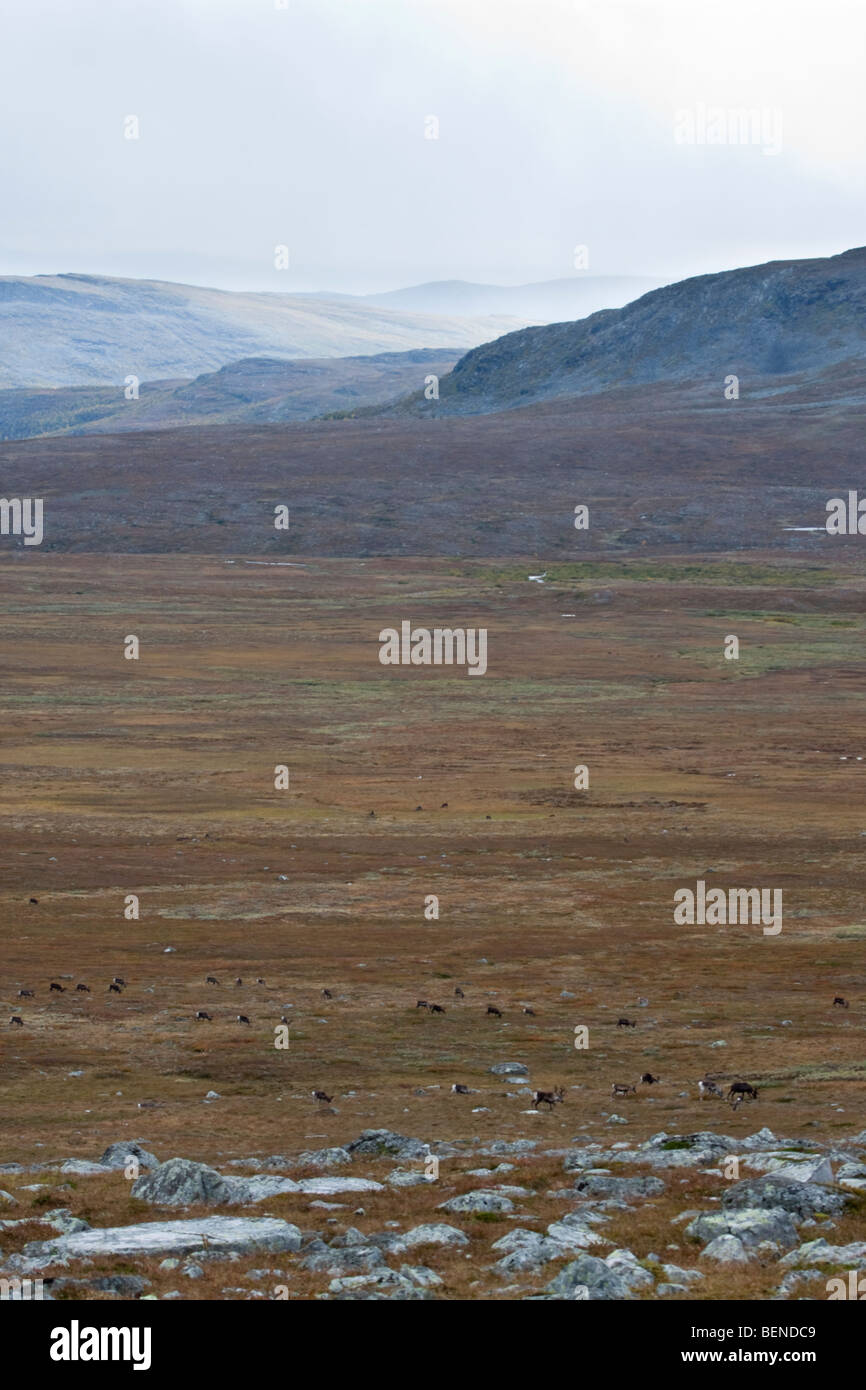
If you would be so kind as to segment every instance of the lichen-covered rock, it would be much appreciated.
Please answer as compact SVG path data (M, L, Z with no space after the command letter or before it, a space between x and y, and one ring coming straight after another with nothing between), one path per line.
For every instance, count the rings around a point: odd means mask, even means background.
M556 1277L546 1286L548 1293L557 1298L566 1299L586 1298L591 1301L632 1299L633 1295L627 1284L615 1270L610 1269L604 1261L592 1256L582 1256L564 1267Z
M756 1247L767 1240L786 1250L797 1245L798 1239L795 1226L790 1213L781 1208L743 1208L701 1214L686 1227L686 1235L702 1242L710 1242L723 1235L733 1235L747 1247Z
M514 1209L514 1204L509 1198L491 1190L479 1190L458 1195L439 1205L439 1209L454 1213L473 1212L502 1213L511 1213Z
M423 1244L437 1244L451 1246L460 1246L468 1244L468 1238L461 1230L443 1223L427 1223L418 1226L405 1233L402 1239L407 1247Z
M808 1182L791 1181L774 1174L762 1178L740 1181L727 1188L722 1198L722 1205L727 1210L750 1208L754 1209L781 1208L787 1211L796 1219L803 1220L814 1216L819 1213L830 1216L840 1214L851 1199L843 1193L831 1191L824 1185Z

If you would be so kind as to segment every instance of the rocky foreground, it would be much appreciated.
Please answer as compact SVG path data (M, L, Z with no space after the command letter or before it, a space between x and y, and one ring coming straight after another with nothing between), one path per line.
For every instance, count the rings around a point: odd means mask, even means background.
M37 1222L53 1233L0 1258L0 1269L18 1294L21 1280L39 1278L46 1298L155 1298L149 1277L129 1272L130 1261L160 1259L159 1272L173 1271L179 1286L160 1295L178 1299L216 1263L229 1279L232 1264L259 1255L266 1266L245 1271L246 1285L223 1285L214 1296L236 1298L426 1299L452 1296L436 1267L441 1259L470 1247L469 1223L481 1221L509 1228L486 1247L483 1297L613 1300L710 1296L700 1287L714 1269L769 1264L778 1275L772 1298L825 1299L833 1275L866 1268L866 1239L839 1243L833 1233L861 1213L866 1184L866 1130L833 1148L777 1138L766 1128L739 1142L714 1132L672 1136L660 1132L641 1144L576 1142L572 1148L545 1151L537 1140L498 1141L484 1146L424 1142L385 1130L368 1130L346 1145L298 1155L232 1160L232 1174L176 1156L162 1163L139 1142L113 1143L96 1163L77 1159L25 1169L19 1164L0 1164L0 1174L19 1178L36 1173L43 1181L0 1194L8 1215L0 1224L0 1241ZM162 1217L131 1224L96 1227L64 1207L18 1216L25 1192L46 1191L45 1177L76 1186L121 1172L131 1181L130 1196ZM691 1172L726 1180L705 1210L688 1208L670 1217L664 1253L649 1252L641 1258L605 1231L624 1217L637 1224ZM383 1230L364 1233L340 1215L365 1216L353 1202L389 1192L402 1211L412 1188L449 1188L454 1176L473 1181L470 1188L436 1204L434 1221L385 1221ZM326 1229L305 1229L278 1216L227 1212L183 1216L183 1209L247 1208L288 1196L303 1203ZM565 1182L543 1193L520 1181L522 1164L553 1159ZM532 1207L554 1197L562 1214L540 1228ZM91 1272L107 1258L123 1259L122 1273ZM291 1281L299 1274L314 1280L311 1292L292 1291ZM285 1169L321 1169L321 1176L292 1178ZM457 1175L457 1160L485 1160ZM375 1172L376 1177L353 1175L359 1165Z

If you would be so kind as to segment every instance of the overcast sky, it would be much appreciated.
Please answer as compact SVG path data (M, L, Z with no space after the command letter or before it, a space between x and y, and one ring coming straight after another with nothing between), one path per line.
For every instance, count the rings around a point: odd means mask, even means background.
M866 4L852 0L620 0L285 0L183 0L0 0L0 274L91 272L179 280L228 288L371 291L449 277L513 283L574 275L574 247L587 246L590 273L633 273L673 278L771 259L831 254L866 241L864 168ZM746 144L688 144L675 137L676 112L692 112L697 140L701 107L765 111L771 139ZM289 246L289 269L274 269L276 245ZM123 138L128 116L139 118L139 139ZM424 138L430 115L439 121L438 139Z

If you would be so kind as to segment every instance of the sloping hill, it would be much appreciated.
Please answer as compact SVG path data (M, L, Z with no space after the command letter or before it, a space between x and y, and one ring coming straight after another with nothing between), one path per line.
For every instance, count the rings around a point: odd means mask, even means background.
M712 380L721 392L725 376L735 373L745 389L747 380L821 371L836 363L866 360L866 247L829 258L778 262L689 279L651 292L621 309L602 311L578 322L523 329L468 352L442 381L435 414L472 414L500 410L544 400L663 381ZM393 407L393 413L431 413L430 404L416 397Z
M56 433L112 433L193 425L306 420L338 411L344 412L391 400L421 387L430 372L440 377L451 369L460 354L454 350L420 349L409 352L288 361L266 358L245 359L191 380L142 382L138 400L126 400L122 385L0 390L0 440L21 439Z
M465 350L521 325L526 320L484 316L473 318L400 312L357 300L268 293L238 293L170 283L84 275L0 277L0 388L121 383L131 374L141 381L192 377L244 358L266 356L293 359L359 355L437 347Z

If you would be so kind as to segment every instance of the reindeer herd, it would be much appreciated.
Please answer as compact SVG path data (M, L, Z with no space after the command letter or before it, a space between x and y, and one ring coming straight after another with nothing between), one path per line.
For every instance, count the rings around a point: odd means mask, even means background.
M758 1088L746 1080L734 1080L725 1091L718 1083L721 1078L708 1073L696 1083L700 1099L713 1098L727 1102L735 1111L746 1099L758 1101ZM646 1071L634 1082L612 1082L610 1095L619 1100L638 1094L638 1087L651 1087L661 1083L661 1078ZM558 1084L553 1090L535 1090L531 1101L536 1111L545 1106L552 1111L555 1105L564 1103L565 1088ZM52 979L47 992L52 996L69 992L88 995L92 992L87 984L77 982L74 991ZM417 998L415 1008L427 1011L432 1015L444 1015L446 1011L442 1004ZM107 993L121 995L128 984L121 976L114 976L107 987ZM195 1022L214 1022L214 1017L207 1009L199 1009L192 1015ZM503 1011L494 1004L486 1004L485 1016L503 1020ZM625 1016L619 1016L616 1021L616 1028L636 1029L637 1023ZM850 1009L850 1002L842 995L834 995L832 1008ZM459 1082L451 1086L452 1093L460 1095L474 1094L469 1087ZM332 1098L323 1090L313 1090L312 1095L317 1102L330 1104ZM21 1014L13 1014L9 1021L9 1027L24 1028L24 1019ZM19 988L18 999L34 999L36 995L33 989ZM248 1014L239 1013L234 1016L239 1025L252 1027ZM207 974L204 985L219 988L221 983L215 975ZM458 985L454 991L455 1000L464 1001L466 997L463 989ZM523 1014L536 1018L536 1012L531 1006L520 1005ZM330 989L323 987L320 994L324 1000L332 1000L334 996ZM257 976L255 984L268 989L264 979ZM243 985L243 977L235 977L235 988ZM289 1024L289 1018L283 1013L279 1022ZM647 1003L641 998L640 1005Z

